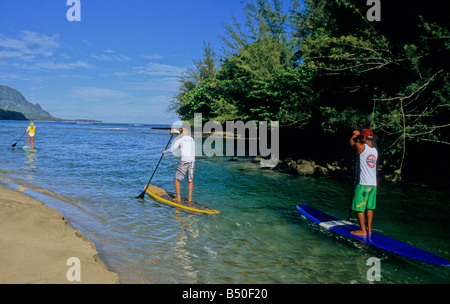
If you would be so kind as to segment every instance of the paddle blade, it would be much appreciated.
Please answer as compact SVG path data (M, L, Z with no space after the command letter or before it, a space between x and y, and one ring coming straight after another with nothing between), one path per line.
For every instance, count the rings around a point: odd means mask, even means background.
M12 145L13 148L18 144L16 143Z
M144 190L140 195L135 198L138 199L144 199L145 197L145 195L146 191Z

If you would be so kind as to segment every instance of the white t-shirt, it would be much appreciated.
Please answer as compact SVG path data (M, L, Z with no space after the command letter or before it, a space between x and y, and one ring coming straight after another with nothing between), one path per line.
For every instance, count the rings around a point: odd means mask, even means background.
M362 185L377 186L377 181L376 174L377 168L376 168L378 156L378 151L374 146L373 148L366 144L364 144L365 148L360 155L360 175L359 184Z
M170 149L165 152L170 152L174 154L175 156L179 156L181 153L181 161L194 162L195 160L195 143L194 139L190 136L181 136L177 138L176 138L172 145Z

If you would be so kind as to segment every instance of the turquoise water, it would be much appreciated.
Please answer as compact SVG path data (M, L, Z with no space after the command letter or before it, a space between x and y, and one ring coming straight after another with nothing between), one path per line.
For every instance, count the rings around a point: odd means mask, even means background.
M258 165L246 159L230 162L228 157L201 157L197 159L194 195L195 200L220 211L218 215L193 214L154 202L147 196L144 202L135 199L142 191L153 171L170 136L167 130L152 129L152 125L114 124L84 124L37 122L36 153L26 153L20 148L27 142L24 138L13 150L12 145L26 129L27 122L0 121L0 184L22 190L60 211L95 244L101 258L113 271L118 273L123 283L369 283L367 260L371 257L381 258L381 283L450 283L449 269L413 261L375 250L324 231L301 218L296 210L296 204L306 203L341 218L347 218L351 179L296 177L285 173L261 169ZM434 189L422 185L402 183L395 186L381 181L378 192L378 208L375 215L374 230L449 259L450 245L447 223L450 212L448 189ZM151 183L173 193L173 177L179 159L166 154ZM186 194L187 183L183 182L182 191Z

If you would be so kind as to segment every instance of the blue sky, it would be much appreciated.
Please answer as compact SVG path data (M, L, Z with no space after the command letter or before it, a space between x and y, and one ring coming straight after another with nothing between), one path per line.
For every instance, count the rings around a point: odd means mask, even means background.
M142 0L81 0L81 22L68 22L67 11L72 7L67 5L67 0L1 0L0 5L0 84L14 88L21 92L28 101L39 104L54 116L69 119L96 119L107 122L154 123L172 123L178 119L174 114L166 112L169 99L176 93L178 77L185 69L193 64L192 59L201 59L203 41L210 41L215 50L220 54L222 42L219 36L224 34L224 24L230 23L233 15L241 19L243 5L240 0L168 0L164 1Z

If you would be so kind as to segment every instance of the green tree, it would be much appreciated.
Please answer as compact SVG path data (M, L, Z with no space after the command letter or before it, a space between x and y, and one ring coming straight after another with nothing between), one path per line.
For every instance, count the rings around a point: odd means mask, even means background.
M216 55L209 44L204 44L204 55L201 61L194 61L194 67L187 70L180 80L180 86L173 108L183 119L192 119L195 112L202 112L204 120L279 120L281 125L312 130L317 136L330 134L348 134L350 129L373 128L384 152L384 166L392 169L396 178L401 177L410 142L436 142L442 144L450 144L448 129L450 125L449 86L449 65L448 61L450 50L447 17L442 10L436 15L436 7L427 2L427 7L416 7L405 0L383 2L382 22L369 22L365 12L369 9L366 1L352 0L292 0L289 8L281 0L251 0L244 7L244 24L235 19L225 29L223 40L225 45L224 56L217 65Z
M214 83L218 72L216 54L210 43L211 42L203 42L203 56L202 60L193 60L194 66L189 68L180 76L179 81L180 85L177 93L173 98L167 110L175 112L180 115L184 120L193 119L193 111L198 110L206 110L207 106L203 103L197 104L194 97L198 94L199 88L209 83Z
M365 17L363 4L348 0L322 1L308 1L306 9L297 15L297 29L299 48L304 64L316 70L314 82L318 93L317 103L321 112L324 131L339 132L346 128L369 126L375 130L386 151L385 165L392 166L395 170L395 178L400 177L407 152L408 141L433 141L446 143L444 130L449 127L448 114L448 64L443 64L449 56L449 33L446 27L425 12L415 12L411 5L401 6L396 15L388 16L386 23L369 23ZM394 17L399 25L408 24L408 34L398 32L398 27L391 22ZM394 12L394 7L388 6Z

